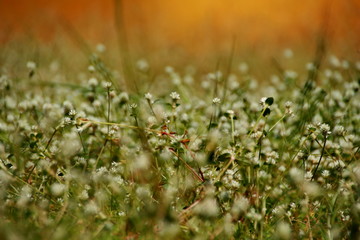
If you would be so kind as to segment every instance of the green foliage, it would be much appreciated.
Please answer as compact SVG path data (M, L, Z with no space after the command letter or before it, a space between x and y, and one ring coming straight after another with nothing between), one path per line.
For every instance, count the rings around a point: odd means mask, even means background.
M326 64L324 72L318 70L318 85L313 80L302 84L297 77L281 76L276 84L264 84L260 89L250 72L212 73L198 76L195 70L183 75L168 66L165 73L158 73L164 87L146 93L151 88L150 69L140 70L139 75L144 81L143 86L139 85L136 93L126 91L117 77L118 73L106 65L99 56L93 55L90 60L89 72L78 70L88 81L77 83L54 82L40 83L41 75L52 76L49 69L38 69L33 62L28 63L28 68L19 79L2 72L0 79L0 239L265 239L349 239L358 236L360 229L360 174L359 149L360 123L359 70L354 63L345 68Z

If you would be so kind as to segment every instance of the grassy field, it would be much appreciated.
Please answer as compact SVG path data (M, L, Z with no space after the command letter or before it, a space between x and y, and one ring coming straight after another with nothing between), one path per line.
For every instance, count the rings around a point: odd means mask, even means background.
M163 66L154 71L152 62L143 59L127 65L131 70L128 78L118 68L103 61L108 50L100 44L85 61L74 64L57 58L41 59L42 64L35 58L18 61L16 65L2 67L0 77L0 239L360 239L360 99L359 95L360 63L330 55L312 62L296 61L297 72L284 66L297 56L290 50L286 50L280 64L276 63L272 74L261 75L262 69L255 64L234 60L222 69L206 72L194 66L173 67ZM13 55L7 53L8 61L21 58L21 54ZM65 70L64 64L78 70L70 73Z

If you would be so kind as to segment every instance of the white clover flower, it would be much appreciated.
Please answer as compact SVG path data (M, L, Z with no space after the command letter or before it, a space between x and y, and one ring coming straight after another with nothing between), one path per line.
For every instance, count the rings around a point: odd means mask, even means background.
M262 217L262 215L261 214L256 212L254 208L251 208L249 212L245 215L249 218L253 220L258 222L261 221Z
M21 190L19 199L17 201L16 205L21 208L25 207L32 199L32 190L28 185L24 185Z
M76 110L72 109L71 111L70 109L69 116L75 116L77 114Z
M147 93L144 95L145 99L146 99L150 101L152 101L152 99L153 97L151 93Z
M148 168L150 165L151 164L149 156L146 154L142 154L138 156L132 161L131 167L134 171L137 170L143 170L148 169Z
M93 65L89 65L88 67L88 71L91 73L95 72L96 69L95 68Z
M249 68L248 64L245 62L241 62L238 67L239 71L244 74L248 72Z
M311 180L312 176L313 178L313 173L311 171L307 171L304 176L305 179L307 180ZM313 157L313 164L317 163L318 159L313 156L310 156L309 159L309 161L311 161L311 157Z
M89 197L88 191L85 189L80 193L79 198L81 200L87 200Z
M97 79L93 77L94 78L90 78L88 81L88 85L91 87L95 87L98 86L98 80Z
M210 81L206 80L202 81L201 84L202 88L207 89L209 89L211 85Z
M112 84L111 82L107 81L108 82L103 82L102 85L103 87L109 89L107 88L111 88Z
M145 72L149 70L149 64L147 60L145 59L141 59L137 61L136 64L137 69L141 70L139 71L143 71Z
M286 70L284 74L286 78L295 79L298 77L298 73L292 70Z
M196 214L207 217L216 217L219 213L219 208L216 199L212 198L206 198L197 205L195 206L194 211Z
M93 201L91 201L87 203L84 208L84 212L89 215L94 215L98 214L99 210L99 208L95 202Z
M291 101L287 101L286 103L285 101L285 108L287 108L287 109L292 107L293 103Z
M315 70L315 66L313 62L310 62L306 64L306 68L308 71L312 71Z
M68 125L72 124L72 121L70 117L64 117L64 125Z
M250 135L251 138L256 139L260 139L260 138L263 134L263 132L261 131L257 131L253 133Z
M63 107L67 109L69 109L69 110L74 108L71 102L69 101L64 101L63 103Z
M227 110L226 113L229 114L232 118L235 114L235 112L233 110Z
M125 103L129 101L129 96L127 92L121 92L119 95L120 104L121 103Z
M298 184L303 182L304 180L304 175L303 171L295 167L294 167L290 169L289 174L293 181Z
M291 239L291 229L290 224L289 224L285 222L281 222L277 224L276 230L276 234L277 238L284 240Z
M165 68L165 72L170 74L174 72L174 68L170 66L166 66Z
M35 70L37 66L35 62L31 61L28 61L26 65L26 67L30 70Z
M231 212L232 214L237 215L246 213L246 212L250 206L250 200L242 196L240 197L235 199L234 203L232 207Z
M331 134L330 130L330 126L328 124L322 123L324 124L320 124L319 129L320 127L320 131L325 135L327 135Z
M220 103L221 102L220 98L215 97L212 101L213 104L216 105Z
M265 106L267 98L268 97L262 97L260 100L260 104L263 106Z
M330 171L328 170L323 170L321 174L322 176L326 178L326 177L330 176Z
M283 165L281 165L278 169L279 171L284 172L286 171L286 167Z
M335 55L331 55L329 58L329 60L330 64L334 67L339 67L341 66L341 62L340 61Z
M106 46L104 44L100 43L96 45L96 50L100 53L102 53L106 51Z
M101 106L102 105L100 100L96 99L98 100L94 100L92 103L93 106L96 107L96 108Z
M314 182L305 182L302 187L302 189L308 196L312 197L316 197L320 195L321 195L322 191L321 187L316 183Z
M333 130L334 134L340 135L340 136L345 134L345 129L344 127L340 125L336 125Z
M51 192L54 196L61 196L64 192L66 188L67 187L63 184L59 183L55 183L53 184L52 184L50 188Z
M135 109L139 106L135 103L133 103L129 106L130 108L131 109Z
M176 101L176 100L180 100L180 95L176 92L172 92L170 95L171 98Z

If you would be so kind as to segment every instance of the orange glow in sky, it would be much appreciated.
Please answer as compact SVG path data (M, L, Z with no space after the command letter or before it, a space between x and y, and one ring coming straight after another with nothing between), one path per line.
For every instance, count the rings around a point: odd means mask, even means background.
M359 50L360 38L360 19L358 14L360 10L360 0L304 0L300 1L290 0L221 0L126 0L122 0L124 8L124 19L130 43L141 45L145 47L178 47L191 50L220 50L235 37L240 44L256 45L288 46L294 44L305 46L309 38L313 38L318 33L327 12L328 20L328 35L335 47L342 44L355 52ZM84 38L105 41L114 36L114 7L113 0L16 0L1 0L0 5L0 41L8 41L16 37L33 37L49 41L62 32L59 22L66 21L73 25Z

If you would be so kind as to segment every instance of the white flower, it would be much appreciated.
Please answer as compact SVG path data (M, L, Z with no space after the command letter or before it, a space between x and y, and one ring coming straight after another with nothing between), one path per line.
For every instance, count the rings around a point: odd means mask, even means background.
M230 115L232 117L233 117L235 113L234 112L233 110L227 110L226 113Z
M91 87L96 87L98 84L98 80L95 78L90 78L88 81L88 85Z
M306 64L306 69L310 71L311 71L315 70L315 66L314 63L310 62Z
M321 175L326 178L326 177L330 176L330 174L329 170L323 170Z
M288 48L284 50L283 53L284 57L287 58L292 58L293 56L293 51L290 49Z
M129 107L131 108L129 109L136 109L138 105L136 103L132 103Z
M249 68L248 64L245 62L243 62L239 64L238 68L240 72L244 74L248 72Z
M232 214L237 215L242 214L246 212L250 206L250 201L246 198L242 196L240 197L235 199L233 206L231 210Z
M141 71L147 71L149 68L149 64L145 59L141 59L139 60L138 60L136 64L137 68Z
M86 204L84 210L86 214L93 215L97 214L99 212L99 208L94 201L90 201L90 202Z
M263 132L261 131L257 131L253 133L250 135L251 138L256 139L260 139L260 138L263 134Z
M71 118L67 117L64 117L64 125L70 125L72 122Z
M104 88L109 88L113 85L112 84L111 82L103 82L103 84L102 84Z
M283 165L281 165L278 169L279 171L284 172L286 171L286 167Z
M325 135L327 135L331 134L330 130L330 126L328 124L322 123L324 124L321 124L319 128L320 128L321 132Z
M291 101L287 101L286 103L285 101L285 108L291 108L291 107L293 103Z
M77 114L76 110L72 109L71 111L70 109L69 116L75 116Z
M105 52L106 50L106 46L104 44L100 43L96 45L96 50L101 53Z
M260 104L263 106L265 106L265 103L267 99L267 97L262 97L260 100Z
M341 65L341 63L339 59L334 55L332 55L331 57L330 55L329 61L332 66L336 67L340 67Z
M51 185L50 190L51 188L51 193L55 196L59 196L63 194L66 188L67 187L63 184L57 183L55 183Z
M281 222L277 224L276 230L276 234L279 239L284 239L282 240L291 239L291 228L289 224L285 222Z
M153 97L151 93L146 93L144 96L146 97L144 98L148 100L151 101Z
M91 73L95 72L96 69L95 68L93 65L89 65L88 67L88 71Z
M180 95L176 92L172 92L170 95L170 97L174 100L180 100Z
M290 169L289 174L293 181L298 184L303 182L304 180L304 175L303 171L297 168L294 167Z
M32 61L28 61L26 65L29 70L35 70L36 68L36 63Z
M345 133L345 128L344 127L340 125L336 125L333 130L335 134L340 135L344 135Z
M216 105L220 103L221 102L220 98L215 97L212 101L214 105Z
M219 208L216 200L212 198L207 198L203 200L195 207L194 212L202 216L207 217L216 217L219 213Z

